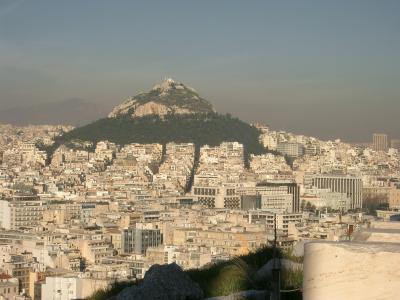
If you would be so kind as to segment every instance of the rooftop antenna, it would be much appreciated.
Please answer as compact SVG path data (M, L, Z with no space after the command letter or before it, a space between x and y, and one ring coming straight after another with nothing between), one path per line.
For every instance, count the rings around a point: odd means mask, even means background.
M273 300L279 300L281 299L280 294L280 260L278 264L277 257L277 215L275 212L274 217L274 234L273 255L273 259L272 280L272 289L270 299Z

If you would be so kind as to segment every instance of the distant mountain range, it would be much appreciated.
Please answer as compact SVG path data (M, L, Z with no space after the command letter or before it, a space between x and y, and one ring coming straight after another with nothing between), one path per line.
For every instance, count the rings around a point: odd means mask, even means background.
M82 99L69 99L59 102L47 103L43 103L25 107L17 107L4 110L0 110L0 123L8 123L21 126L25 125L56 124L65 124L79 126L86 124L98 119L106 116L109 109L106 105L89 102Z

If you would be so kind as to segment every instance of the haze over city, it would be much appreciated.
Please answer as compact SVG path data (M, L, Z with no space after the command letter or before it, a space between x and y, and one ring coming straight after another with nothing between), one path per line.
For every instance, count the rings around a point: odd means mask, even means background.
M221 112L228 112L249 122L263 122L278 130L282 129L324 138L341 138L347 141L368 142L372 132L384 132L398 139L397 115L400 110L400 58L400 3L396 1L334 1L330 2L310 1L290 1L283 3L268 1L203 1L195 3L184 1L44 1L2 0L0 4L0 116L9 122L20 123L39 122L31 116L21 122L21 109L30 111L35 107L77 99L88 103L90 114L70 118L73 124L85 124L102 116L125 98L146 90L164 77L172 77L194 87Z
M0 300L367 300L398 300L400 281L400 84L400 4L398 0L273 1L93 0L78 1L30 0L0 0Z

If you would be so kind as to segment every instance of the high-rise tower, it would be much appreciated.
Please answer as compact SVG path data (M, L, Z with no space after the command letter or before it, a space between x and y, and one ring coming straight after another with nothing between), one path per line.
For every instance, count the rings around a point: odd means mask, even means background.
M385 134L380 134L376 133L374 134L373 135L373 149L376 151L387 151L388 145L388 136Z

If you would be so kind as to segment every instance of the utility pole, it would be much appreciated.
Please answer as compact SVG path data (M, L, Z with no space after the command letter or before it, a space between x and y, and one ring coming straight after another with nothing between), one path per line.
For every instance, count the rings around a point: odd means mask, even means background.
M273 255L273 259L272 280L272 289L271 293L270 300L279 300L281 299L280 294L280 259L278 263L277 252L277 216L275 212L274 217L274 236Z

